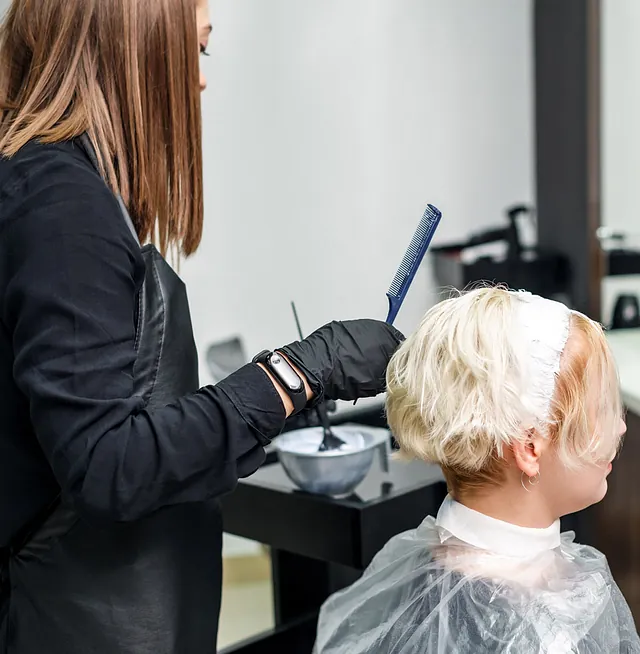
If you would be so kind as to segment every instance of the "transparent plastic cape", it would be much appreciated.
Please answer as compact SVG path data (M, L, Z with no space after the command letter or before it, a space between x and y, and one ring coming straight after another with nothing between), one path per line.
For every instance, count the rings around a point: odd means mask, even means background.
M640 641L628 606L612 577L605 557L594 548L573 543L573 532L562 534L561 546L526 559L502 556L477 549L456 539L429 517L417 529L395 536L375 558L361 579L350 587L329 598L321 610L314 654L482 654L486 653L541 654L640 653Z

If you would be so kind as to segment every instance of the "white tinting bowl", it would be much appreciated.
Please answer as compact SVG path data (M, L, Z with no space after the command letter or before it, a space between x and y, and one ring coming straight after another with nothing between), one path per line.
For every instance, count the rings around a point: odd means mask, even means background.
M321 452L317 451L323 439L323 431L321 427L316 427L292 431L280 436L273 442L281 463L288 477L301 489L311 493L336 496L349 494L361 483L371 468L376 448L383 446L389 435L386 430L374 429L356 425L332 426L332 432L346 443L340 449Z

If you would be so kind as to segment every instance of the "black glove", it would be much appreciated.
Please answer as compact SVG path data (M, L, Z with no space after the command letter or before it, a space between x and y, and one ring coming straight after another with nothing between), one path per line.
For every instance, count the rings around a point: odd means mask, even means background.
M375 396L385 390L385 377L387 366L391 357L404 338L401 333L386 323L373 320L360 320L330 323L311 334L308 338L279 349L304 373L314 394L314 404L325 398L331 399L354 400L363 397Z

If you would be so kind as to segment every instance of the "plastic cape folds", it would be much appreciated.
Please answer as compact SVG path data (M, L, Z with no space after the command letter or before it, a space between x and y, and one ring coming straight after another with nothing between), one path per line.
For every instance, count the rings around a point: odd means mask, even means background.
M418 529L393 537L376 557L358 582L328 599L321 611L314 654L458 654L511 653L515 654L640 653L640 641L628 606L612 577L605 557L595 549L574 543L572 532L563 534L557 547L525 557L499 554L471 546L458 539L429 516Z

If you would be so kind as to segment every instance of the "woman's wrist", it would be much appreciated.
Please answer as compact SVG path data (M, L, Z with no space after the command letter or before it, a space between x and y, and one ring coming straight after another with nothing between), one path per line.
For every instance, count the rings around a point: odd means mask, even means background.
M294 412L294 408L292 400L273 375L264 365L259 363L259 367L266 373L281 398L287 418ZM313 392L304 374L284 355L280 353L287 361L303 381L308 402L314 397Z

